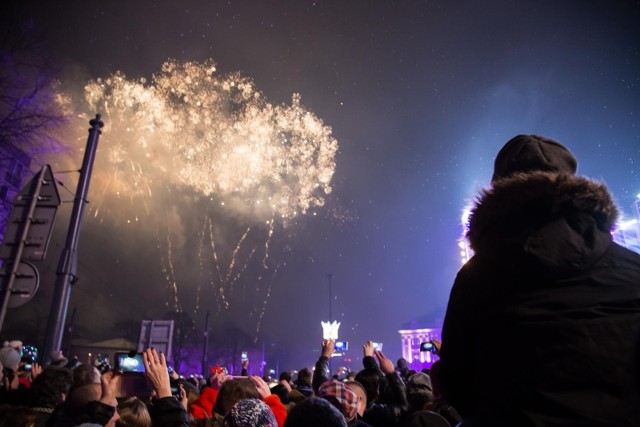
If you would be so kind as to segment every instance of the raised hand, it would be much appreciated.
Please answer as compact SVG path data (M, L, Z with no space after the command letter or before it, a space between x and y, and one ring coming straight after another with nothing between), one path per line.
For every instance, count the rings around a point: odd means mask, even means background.
M439 356L440 356L440 352L441 346L442 345L440 340L433 339L432 341L431 339L431 343L434 345L435 349L434 353Z
M29 372L30 380L32 381L40 374L41 374L43 369L42 369L41 365L36 362L35 361L32 365L32 369L30 373Z
M146 374L154 389L158 398L168 397L172 396L171 391L169 375L167 368L165 356L163 353L158 354L154 348L149 348L143 352L143 357Z
M383 352L378 350L374 353L377 358L378 359L381 371L385 374L390 374L396 371L393 362L385 356L384 356Z
M271 392L269 387L267 383L260 377L255 375L250 375L249 378L255 385L257 390L260 397L260 399L264 400L267 396L271 395Z
M373 357L374 354L373 341L369 340L363 346L363 354L366 358L368 356Z
M120 387L120 380L121 378L117 372L110 370L103 374L100 379L101 381L101 388L102 392L101 397L98 402L100 402L113 407L117 407L117 399L116 401L117 392Z
M188 398L187 393L182 384L180 384L179 387L180 391L179 400L184 408L186 409L188 406Z
M335 340L331 339L326 339L328 340L324 340L323 339L321 355L327 357L327 358L331 358L335 350L334 345L335 347Z
M225 381L231 377L227 374L223 372L212 375L209 380L210 383L212 388L219 391Z

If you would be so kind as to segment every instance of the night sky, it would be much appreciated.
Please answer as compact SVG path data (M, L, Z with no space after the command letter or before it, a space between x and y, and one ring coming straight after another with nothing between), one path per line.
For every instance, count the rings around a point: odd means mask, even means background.
M90 197L102 207L97 214L94 205L87 211L80 241L79 281L73 288L68 312L77 307L78 336L102 338L115 336L109 329L114 320L150 318L175 308L173 292L166 278L166 267L172 262L180 305L201 328L207 308L214 314L212 327L231 322L277 353L281 370L313 365L322 339L320 321L329 318L329 273L331 278L333 318L342 322L339 338L349 341L354 359L365 340L383 341L385 353L394 360L402 355L398 331L406 322L425 317L434 322L443 318L450 289L460 264L457 241L462 231L461 213L479 189L489 184L494 156L507 139L520 133L541 134L568 145L579 161L578 173L605 181L625 215L633 217L632 203L640 192L640 3L636 1L468 1L460 2L365 0L330 1L93 1L19 2L40 28L60 69L62 85L77 107L84 139L69 144L82 148L89 117L100 111L83 110L80 94L88 81L121 72L129 79L152 78L166 61L215 61L218 76L239 72L273 105L291 105L293 93L300 94L302 106L331 128L338 145L330 192L324 204L291 221L275 221L266 269L259 254L252 258L236 283L227 308L221 311L212 291L198 273L196 233L207 202L175 189L153 200L176 204L178 231L173 227L172 254L159 227L127 224L118 207L92 187ZM42 284L34 301L8 314L9 323L38 315L37 328L45 321L59 252L64 241L70 205L61 206L47 261L38 264ZM229 234L219 238L219 252L228 258L244 229L252 227L245 247L263 249L266 239L265 226L215 209L210 215ZM110 136L116 134L106 117L94 173L100 174ZM56 174L66 187L60 193L70 201L75 188L74 174ZM82 154L78 150L65 156L79 167Z

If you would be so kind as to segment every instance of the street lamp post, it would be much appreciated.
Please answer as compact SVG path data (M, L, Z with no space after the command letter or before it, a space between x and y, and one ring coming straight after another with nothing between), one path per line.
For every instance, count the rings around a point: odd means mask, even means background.
M71 286L77 279L77 269L78 245L83 215L85 206L88 202L87 198L91 176L99 138L103 124L100 114L96 114L95 118L91 120L88 138L72 210L65 246L61 255L56 273L56 279L45 339L44 351L41 358L43 364L50 360L52 351L61 350L62 341L68 305L70 297Z
M334 275L333 273L328 273L327 275L329 286L329 320L330 324L333 320L332 315L332 279ZM330 377L331 379L332 365L332 361L330 357L329 360L329 369Z
M328 273L327 275L329 286L329 322L333 322L332 313L332 279L334 275L333 273Z

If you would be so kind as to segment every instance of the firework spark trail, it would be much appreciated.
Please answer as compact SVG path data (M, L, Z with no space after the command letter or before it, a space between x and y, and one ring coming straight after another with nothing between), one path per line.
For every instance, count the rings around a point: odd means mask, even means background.
M223 275L220 269L216 248L213 229L213 224L209 218L209 232L210 246L212 251L212 255L213 262L215 269L218 274L218 285L211 283L217 291L216 294L217 300L222 302L225 308L229 308L229 303L225 296L225 290L223 284Z
M104 112L105 130L101 149L104 154L97 159L92 179L102 192L93 205L95 215L112 215L120 221L124 215L136 219L143 217L136 211L143 207L145 216L137 228L142 229L154 221L163 228L170 226L169 219L154 214L174 202L170 192L188 193L192 197L210 200L212 208L223 210L226 218L233 218L247 229L231 252L229 268L223 273L220 263L224 256L223 249L231 249L234 245L216 245L212 221L208 221L212 263L209 267L210 281L218 302L228 309L230 302L226 294L247 268L255 250L242 262L238 257L250 231L257 224L267 223L269 228L261 268L269 270L269 246L276 226L275 218L285 227L294 217L324 206L326 195L330 194L338 144L323 121L303 107L299 94L293 94L291 105L273 105L267 101L251 80L236 73L223 76L216 74L215 63L210 60L203 62L186 62L168 61L150 81L129 79L120 72L88 83L85 88L85 96L91 110ZM177 272L174 268L171 237L167 236L169 254L162 261L162 270L169 281L175 308L179 306ZM192 212L186 204L175 209L184 223L188 223ZM206 268L204 248L206 236L203 228L200 252L201 268ZM128 199L129 207L111 208L106 202ZM195 309L200 306L199 291ZM84 138L78 138L79 147Z
M198 243L197 255L199 266L199 272L201 277L204 278L205 270L204 255L203 257L204 239L206 226L206 222L208 218L206 218L202 229L198 231L199 245ZM199 311L200 303L200 298L202 286L199 280L196 291L196 300L194 309L193 311L195 317Z
M269 256L269 245L274 231L273 224L274 226L274 221L275 220L271 219L268 224L269 226L268 230L267 239L264 246L265 248L265 254L263 258L262 263L264 269L268 269L267 261Z
M239 240L231 256L231 259L228 267L225 281L228 283L236 263L236 259L239 252L241 248L243 243L245 240L251 229L249 226Z
M231 278L229 282L229 286L233 286L240 278L247 268L256 251L256 248L252 248L252 249L246 259L242 267L238 269L235 276Z
M256 326L256 330L255 334L254 343L257 339L261 326L262 321L264 317L268 303L271 293L272 286L276 276L279 269L279 264L274 266L272 275L267 287L265 297L262 304L262 308L260 313L257 319Z
M161 257L161 267L172 293L174 301L174 311L178 312L182 311L181 306L179 302L178 295L177 282L176 282L172 259L172 244L170 236L170 230L168 230L166 239L167 243L167 254L166 265L164 257ZM160 241L159 234L157 239Z
M203 254L200 260L201 266L201 274L203 270L204 272L205 266L204 247L205 243L204 242L205 232L207 228L208 223L210 227L211 220L207 217L204 222L202 231L202 235L200 252ZM209 284L212 290L217 290L216 281L214 275L214 268L207 268ZM216 293L216 302L218 303L217 310L219 313L221 310L220 301L218 297L218 293ZM218 276L221 276L220 272L218 268ZM216 262L215 266L218 267L218 266ZM211 230L208 231L211 233ZM215 251L215 245L214 248Z

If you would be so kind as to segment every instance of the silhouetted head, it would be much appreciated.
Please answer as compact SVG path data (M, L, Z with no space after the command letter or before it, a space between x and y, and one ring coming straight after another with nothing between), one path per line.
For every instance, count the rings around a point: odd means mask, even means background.
M312 374L310 370L307 368L302 368L298 373L297 380L297 384L299 385L303 385L311 387L312 378Z
M492 182L500 179L507 178L514 174L541 171L575 174L577 170L577 161L571 152L561 144L551 139L535 135L518 135L507 142L499 152L494 163L494 171Z
M324 399L315 397L311 397L304 400L291 409L284 423L284 427L347 427L347 423L343 415L330 403Z
M259 398L259 396L255 385L249 378L238 378L234 379L229 379L224 382L219 391L213 411L223 416L228 412L235 403L242 399L253 398Z
M365 390L367 398L368 406L377 399L379 395L379 391L380 379L381 375L379 371L375 368L365 368L356 374L355 380L362 384Z

